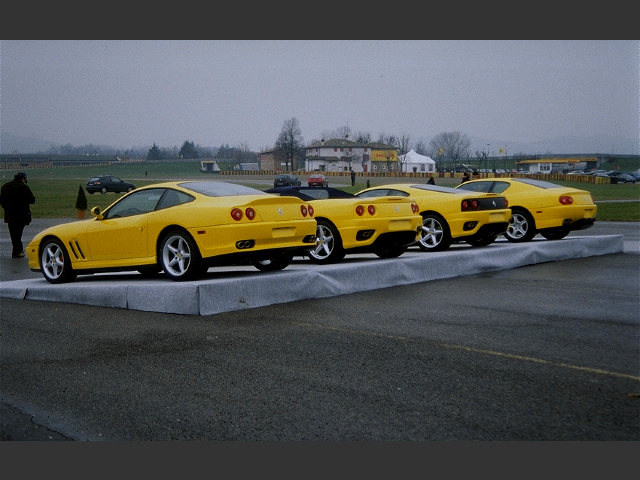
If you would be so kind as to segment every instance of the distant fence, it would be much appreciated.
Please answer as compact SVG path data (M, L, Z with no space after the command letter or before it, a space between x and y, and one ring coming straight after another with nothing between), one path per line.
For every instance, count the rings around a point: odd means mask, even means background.
M539 173L508 173L478 173L473 176L474 179L483 178L526 178L550 181L572 181L597 184L606 184L611 183L610 177L605 177L590 175L569 175L558 173L549 174ZM440 178L451 178L462 179L463 173L456 172L436 172L432 173L424 172L356 172L356 177L370 177L413 178L428 179L429 177ZM283 170L257 170L253 171L220 171L219 174L232 176L237 175L249 176L253 175L258 176L274 176L278 174L282 174ZM351 172L320 172L327 177L350 177ZM303 171L299 170L288 172L300 176L310 175L319 172Z

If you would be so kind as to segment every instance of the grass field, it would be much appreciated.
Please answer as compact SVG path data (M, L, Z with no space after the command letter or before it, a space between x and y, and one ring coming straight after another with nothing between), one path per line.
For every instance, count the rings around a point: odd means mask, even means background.
M26 170L30 186L36 197L36 203L32 207L33 218L77 218L75 204L79 185L84 187L91 176L106 173L112 174L133 183L138 187L162 181L185 179L212 179L237 183L263 190L272 187L272 176L248 175L219 175L199 172L200 163L195 161L165 163L121 164L97 167L90 166L74 167L61 167ZM598 205L597 221L640 221L640 184L596 184L553 180L553 183L589 190ZM378 184L411 181L411 179L377 177L369 179L365 177L357 177L355 186L351 187L349 176L342 177L330 177L330 184L349 192L354 193L367 187L367 179L372 186ZM113 193L87 195L89 210L94 206L105 208L122 195ZM436 184L453 187L459 183L459 179L451 178L436 178ZM0 175L0 181L4 183L12 178L15 172L3 171ZM306 177L301 174L301 180L305 183Z

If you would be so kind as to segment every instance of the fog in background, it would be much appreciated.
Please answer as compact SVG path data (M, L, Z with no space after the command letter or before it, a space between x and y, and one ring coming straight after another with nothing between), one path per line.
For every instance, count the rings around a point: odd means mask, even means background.
M442 132L460 132L470 137L479 149L490 143L492 152L506 146L508 153L584 153L588 152L638 154L640 124L639 81L640 41L424 40L302 40L118 41L104 40L3 40L0 44L0 128L2 153L8 153L15 137L34 138L59 144L102 145L124 148L157 145L161 147L179 146L186 140L205 146L244 144L256 152L273 146L286 120L297 117L305 143L320 139L324 133L347 125L355 132L368 132L375 141L379 135L409 135L412 142L425 141Z

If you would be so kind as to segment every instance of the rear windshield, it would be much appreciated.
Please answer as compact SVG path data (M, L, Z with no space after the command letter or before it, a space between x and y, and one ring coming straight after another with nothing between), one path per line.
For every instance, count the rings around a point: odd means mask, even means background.
M268 195L264 192L253 188L227 182L209 181L201 181L197 182L184 182L179 184L180 187L205 195L213 197L247 195Z
M562 186L560 185L549 182L540 180L524 178L513 178L512 181L515 181L545 189L552 188L557 188Z

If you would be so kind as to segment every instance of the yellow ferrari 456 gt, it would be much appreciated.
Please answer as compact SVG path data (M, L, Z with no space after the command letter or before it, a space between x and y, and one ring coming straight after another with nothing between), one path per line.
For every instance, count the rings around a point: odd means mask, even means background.
M549 240L563 239L570 231L589 228L595 223L597 208L589 191L564 186L545 181L526 178L489 178L474 180L458 185L457 189L476 192L484 192L497 193L507 197L512 213L508 228L504 235L510 242L523 242L530 241L538 232L543 237Z
M424 251L442 251L448 249L453 242L465 242L473 246L486 246L493 242L498 236L506 231L511 213L506 199L503 195L470 193L452 188L428 184L400 183L372 187L355 194L360 198L365 198L393 196L409 197L418 204L422 224L417 245Z
M41 272L46 280L53 284L71 281L79 274L88 274L106 271L136 270L143 274L156 274L162 272L172 280L194 279L203 275L210 266L251 264L261 271L279 270L288 266L294 257L305 254L316 244L316 222L311 205L298 198L280 198L249 187L218 181L180 181L154 184L139 188L121 197L102 211L96 206L91 211L94 218L53 226L37 234L26 248L30 270Z
M313 208L317 226L316 234L317 240L316 246L307 253L311 261L318 264L334 263L343 259L346 254L361 253L373 253L381 258L390 258L397 257L404 253L408 247L416 242L422 219L418 214L418 205L410 199L397 197L361 199L353 195L331 187L317 187L295 186L270 189L266 192L287 196L296 196L308 202Z

